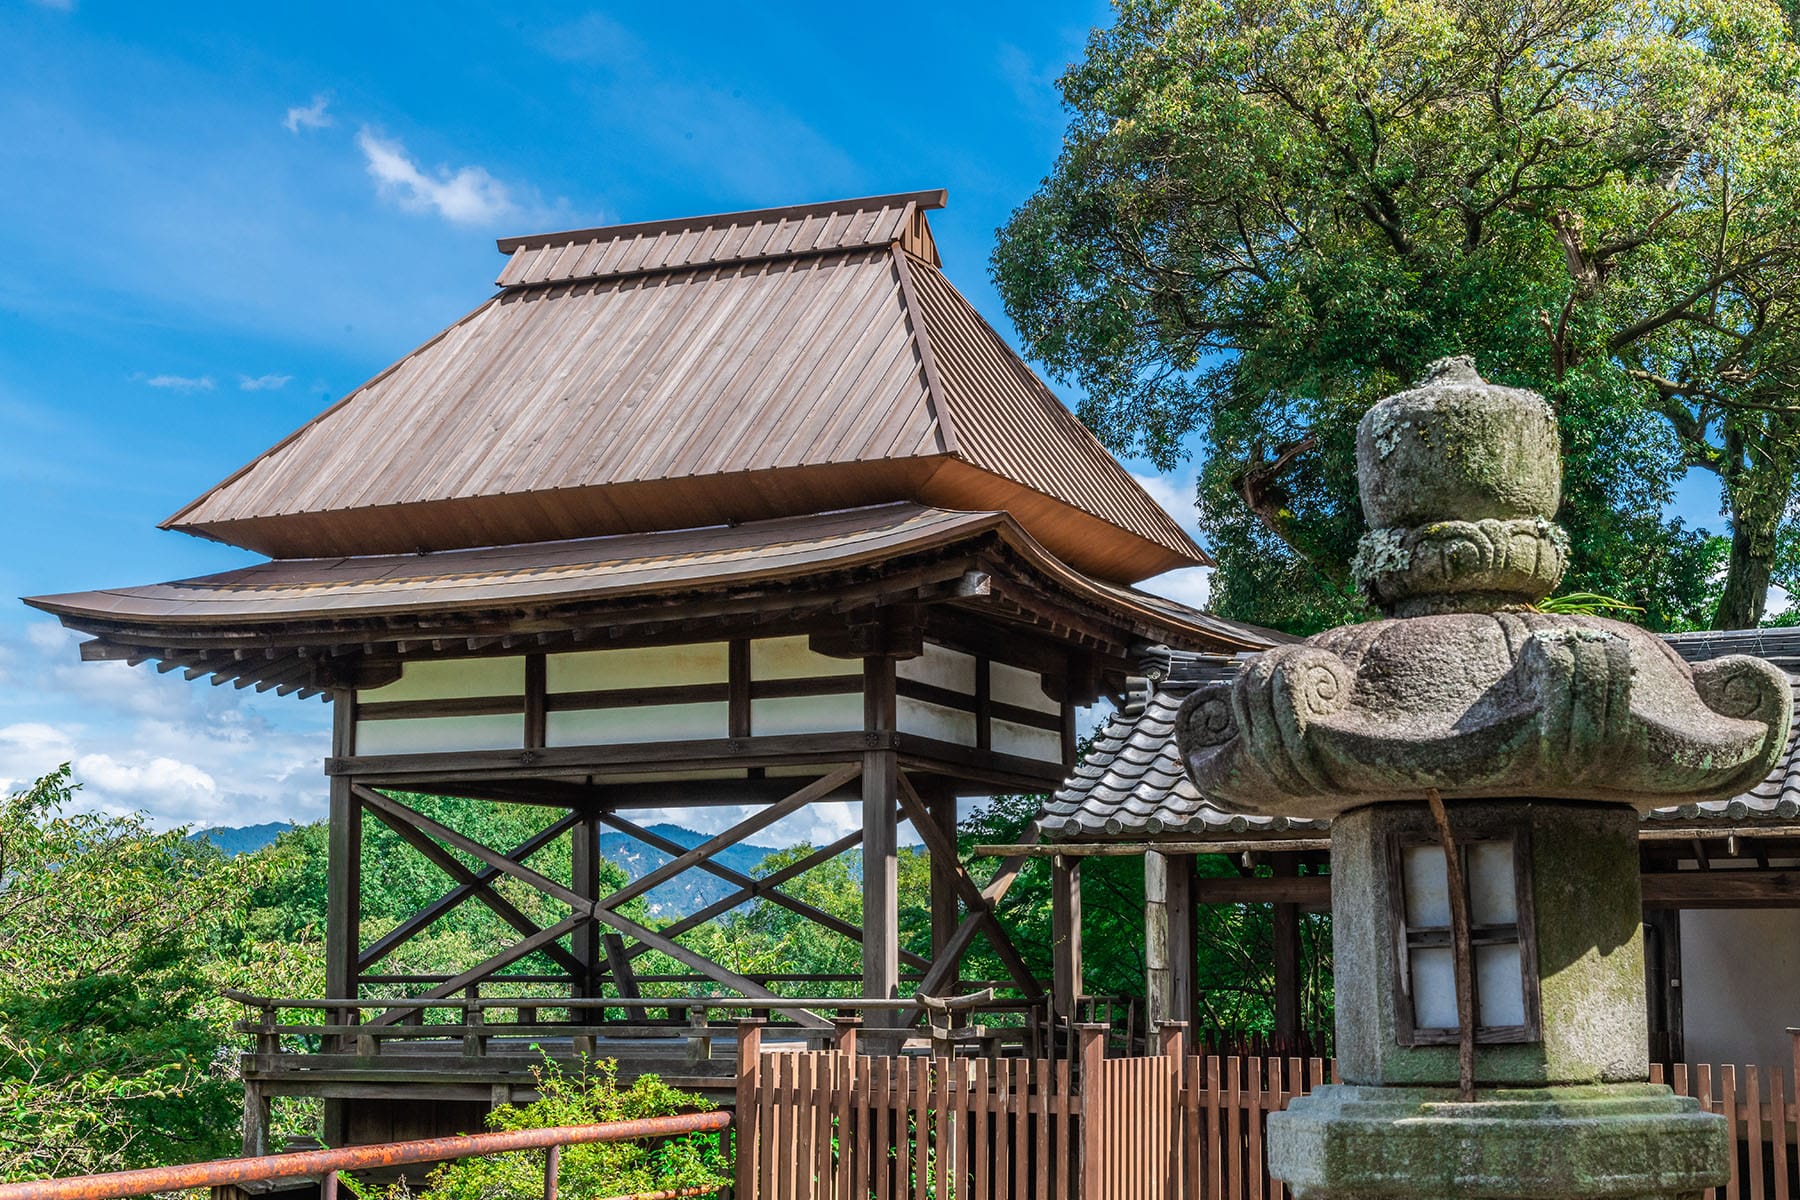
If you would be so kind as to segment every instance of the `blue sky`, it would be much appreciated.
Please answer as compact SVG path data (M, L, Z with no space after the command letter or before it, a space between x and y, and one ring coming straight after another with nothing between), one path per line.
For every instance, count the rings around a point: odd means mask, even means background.
M182 577L241 564L249 555L153 527L161 518L485 297L501 262L492 241L500 235L943 186L951 206L933 219L949 276L1001 330L1010 328L985 274L992 233L1052 163L1063 123L1053 82L1108 7L1083 0L848 8L841 5L614 5L439 3L434 5L30 3L0 5L0 43L12 48L0 88L0 422L9 519L0 524L0 593L15 596ZM0 605L0 789L71 759L94 807L146 810L161 823L237 824L323 815L324 705L261 697L114 664L78 664L71 636L19 604ZM1154 493L1192 528L1191 481L1183 472L1151 481ZM1683 514L1716 526L1716 498L1703 483L1683 494ZM1198 580L1167 580L1170 593L1197 599Z

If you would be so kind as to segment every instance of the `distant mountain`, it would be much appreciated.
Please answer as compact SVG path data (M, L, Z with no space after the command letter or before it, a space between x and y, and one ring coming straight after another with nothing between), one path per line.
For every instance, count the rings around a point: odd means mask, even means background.
M292 822L270 822L240 827L217 827L198 831L189 835L189 841L208 841L228 857L257 851L273 843L280 834L296 827Z
M663 916L682 916L697 910L738 890L735 884L694 867L651 890L646 898L654 911ZM633 881L670 862L672 855L646 845L622 833L602 831L600 842L602 856L622 867ZM716 854L712 861L751 876L760 863L781 848L743 843ZM645 828L686 850L699 845L713 836L668 823L659 823Z
M646 898L654 912L671 918L691 913L736 891L737 885L695 867L652 889ZM189 840L208 840L228 857L255 852L272 843L278 835L294 827L291 823L271 822L241 827L219 827L193 832ZM671 860L671 855L618 832L603 831L599 842L602 856L618 865L635 881ZM714 862L750 876L763 861L781 848L752 844L729 847L714 857ZM667 822L646 827L651 831L686 851L705 842L711 836Z

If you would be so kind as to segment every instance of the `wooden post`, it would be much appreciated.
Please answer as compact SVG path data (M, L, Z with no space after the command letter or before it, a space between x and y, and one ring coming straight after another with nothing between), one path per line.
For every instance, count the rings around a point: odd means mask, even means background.
M1194 870L1193 854L1169 855L1147 850L1144 858L1146 926L1146 990L1150 1027L1164 1021L1187 1021L1193 1018L1195 1005L1194 983L1195 973L1194 914L1191 882Z
M360 952L360 879L362 832L362 805L352 789L353 779L348 776L332 776L329 785L325 991L330 999L355 999L358 995L358 963ZM333 755L343 757L354 754L355 697L352 689L337 689L333 695ZM324 1104L324 1136L328 1145L339 1146L347 1141L348 1117L343 1099L328 1098ZM345 1048L341 1039L331 1038L327 1050L340 1052Z
M687 1016L689 1029L688 1044L690 1061L699 1062L709 1060L711 1056L711 1038L708 1024L707 1009L704 1004L693 1004L688 1007Z
M737 1061L735 1128L735 1171L734 1200L755 1200L759 1138L759 1121L762 1018L749 1018L736 1021Z
M844 1055L854 1055L857 1051L858 1028L863 1024L861 1017L842 1015L833 1017L834 1032L833 1047L835 1052Z
M1167 1020L1197 1023L1198 1015L1196 977L1197 973L1196 911L1193 884L1196 877L1196 855L1185 854L1170 857L1168 902L1170 918L1169 946L1171 979L1171 1009Z
M246 1157L258 1157L269 1153L268 1135L271 1118L271 1098L264 1093L260 1084L253 1081L246 1081L244 1085L244 1102L241 1132L241 1154Z
M934 963L944 953L960 922L955 874L957 862L939 862L939 856L933 855L931 863L930 898L931 918L931 950ZM944 841L951 847L956 846L958 805L955 793L942 793L927 799L926 804L931 820L944 836ZM955 990L953 980L949 990Z
M1171 919L1169 890L1170 856L1148 849L1143 856L1145 951L1145 986L1149 1021L1152 1027L1166 1020L1177 1019L1173 1003L1171 969Z
M1645 907L1644 911L1646 964L1651 1030L1651 1061L1681 1062L1685 1059L1680 927L1681 909Z
M596 811L589 809L580 813L571 831L571 889L584 899L591 901L598 899L600 857L598 843L600 829ZM581 997L597 997L602 994L600 965L603 960L600 922L590 919L571 933L570 949L580 968L579 976L573 980L572 994ZM582 1009L574 1023L599 1024L605 1013L599 1009Z
M1274 1031L1277 1039L1288 1039L1288 1053L1297 1053L1296 1046L1301 1030L1299 906L1291 903L1275 903L1273 907L1273 968L1275 991ZM1273 873L1278 878L1299 878L1299 867L1297 854L1279 853L1272 856Z
M894 660L883 655L864 658L865 728L872 748L865 753L862 776L863 835L863 997L868 998L897 998L899 992L897 858L898 763L890 738L896 722L896 676ZM868 1025L871 1031L893 1025L895 1014L881 1011L869 1014ZM884 1040L879 1051L892 1052Z
M1072 1020L1076 1014L1076 1002L1083 989L1080 878L1080 857L1057 855L1052 860L1053 1005L1055 1014L1061 1019Z
M1185 1054L1186 1033L1188 1027L1186 1022L1170 1020L1157 1023L1158 1053L1164 1057L1182 1058Z
M1102 1189L1102 1174L1105 1157L1100 1143L1108 1123L1101 1118L1105 1103L1102 1081L1108 1026L1098 1023L1082 1023L1075 1026L1082 1120L1080 1176L1082 1181L1080 1195L1086 1200L1097 1200L1105 1194Z

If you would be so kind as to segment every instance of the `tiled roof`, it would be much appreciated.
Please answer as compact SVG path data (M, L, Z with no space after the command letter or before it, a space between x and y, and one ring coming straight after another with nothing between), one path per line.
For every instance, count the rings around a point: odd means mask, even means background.
M1191 783L1180 761L1174 738L1174 719L1183 700L1201 683L1224 678L1237 667L1234 661L1178 655L1170 678L1154 683L1142 704L1114 713L1096 736L1091 752L1042 808L1037 825L1047 841L1292 839L1317 837L1329 830L1327 820L1237 814L1211 804ZM1645 816L1646 823L1658 826L1770 825L1800 819L1800 631L1751 630L1670 636L1668 640L1688 661L1702 661L1728 654L1749 653L1767 657L1788 672L1795 689L1796 718L1785 755L1762 784L1733 799L1656 809Z
M1075 771L1046 803L1038 818L1039 829L1049 841L1113 838L1201 838L1316 833L1329 827L1326 821L1248 815L1223 810L1207 801L1189 780L1176 751L1173 721L1182 702L1199 684L1226 677L1236 669L1236 661L1219 657L1165 654L1145 667L1151 678L1142 701L1112 715Z

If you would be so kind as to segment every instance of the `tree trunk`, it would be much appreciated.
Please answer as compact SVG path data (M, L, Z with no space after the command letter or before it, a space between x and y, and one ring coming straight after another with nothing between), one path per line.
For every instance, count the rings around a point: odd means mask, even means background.
M1792 476L1784 456L1777 462L1745 471L1749 477L1728 488L1732 510L1732 534L1728 569L1723 592L1712 622L1713 629L1740 629L1758 626L1764 612L1773 569L1779 527L1786 512L1792 492Z

